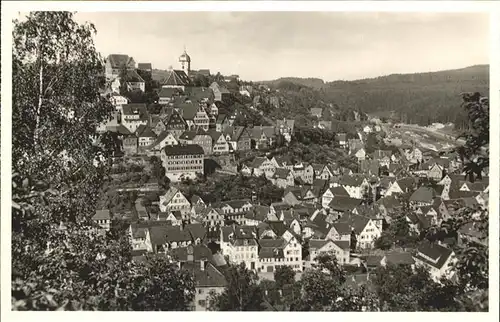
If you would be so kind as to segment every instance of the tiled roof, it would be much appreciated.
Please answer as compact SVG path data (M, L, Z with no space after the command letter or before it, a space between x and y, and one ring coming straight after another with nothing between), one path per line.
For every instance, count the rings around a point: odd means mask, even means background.
M280 168L276 168L276 170L274 174L275 177L281 179L287 179L291 171L287 169Z
M143 137L156 138L156 135L148 125L144 125L142 124L137 128L136 133L138 136L139 137Z
M386 260L387 264L398 265L410 265L414 264L414 260L411 253L407 252L390 252L385 255Z
M332 200L329 205L330 208L337 211L350 211L352 210L361 204L363 200L359 199L351 198L347 196L335 196Z
M159 98L166 97L170 98L179 93L179 89L175 88L161 88L159 92L158 91L158 96Z
M203 148L198 145L194 144L186 144L188 145L183 145L165 146L164 148L165 154L169 156L178 155L196 155L194 154L203 155L204 153Z
M127 72L125 75L125 79L123 79L127 82L144 82L144 79L134 70L127 70Z
M127 115L134 115L139 114L141 120L147 120L148 116L146 104L142 103L134 103L130 104L126 104L122 105L122 114Z
M352 229L357 233L361 233L366 226L370 220L370 219L363 216L352 214L345 214L340 218L339 222L343 222L349 224Z
M157 226L149 228L150 237L152 245L161 245L172 242L183 242L183 241L187 242L192 240L189 231L185 230L181 230L181 226Z
M350 235L351 233L351 229L348 223L344 222L336 222L332 224L332 228L336 228L334 229L341 235Z
M134 64L133 58L128 56L129 55L117 54L112 54L107 57L107 61L109 61L113 69L114 68L121 68L125 66L129 68L134 68L135 62Z
M359 186L362 184L365 179L365 177L360 175L345 175L340 178L339 182L341 185L352 186Z
M203 259L209 259L213 256L211 251L207 246L203 245L192 245L185 247L181 247L175 248L170 251L172 255L176 260L181 261L187 261L188 253L188 247L192 247L193 251L193 258L195 261Z
M162 86L185 86L190 84L190 80L188 76L184 71L180 70L171 70L165 78L162 83Z
M204 269L201 269L201 263L199 262L191 263L193 262L188 262L183 265L182 269L193 273L196 287L224 287L227 285L227 281L223 273L217 269L214 265L208 262L205 265Z
M179 110L179 112L185 120L194 120L195 117L198 110L198 108L195 104L189 103L182 103L177 106Z
M340 248L344 250L346 250L350 249L350 241L348 240L337 240L332 242Z
M431 187L427 187L423 186L419 188L410 196L410 201L419 202L432 202L436 194L435 190Z
M180 190L177 188L173 186L171 186L167 192L164 195L162 199L165 205L167 205L171 200Z
M186 140L192 140L196 137L197 133L197 131L184 131L179 137L179 139Z
M453 251L450 249L434 243L424 242L419 245L417 249L417 253L414 257L417 259L422 261L438 269L441 269L448 258L452 255ZM433 262L426 258L424 256L431 258Z

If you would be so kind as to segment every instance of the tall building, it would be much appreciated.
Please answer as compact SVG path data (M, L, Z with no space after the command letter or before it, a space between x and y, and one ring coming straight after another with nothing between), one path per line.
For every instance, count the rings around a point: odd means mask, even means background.
M162 162L165 169L166 175L172 182L178 182L183 178L196 179L198 173L202 175L204 174L204 151L201 146L194 144L185 145L165 146L161 155Z

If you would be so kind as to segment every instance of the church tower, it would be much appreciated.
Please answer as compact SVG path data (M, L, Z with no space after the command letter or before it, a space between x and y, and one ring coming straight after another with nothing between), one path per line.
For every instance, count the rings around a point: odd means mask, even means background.
M189 55L187 53L185 47L183 53L179 58L180 65L182 70L183 70L188 76L191 69L190 68L190 64L191 60Z

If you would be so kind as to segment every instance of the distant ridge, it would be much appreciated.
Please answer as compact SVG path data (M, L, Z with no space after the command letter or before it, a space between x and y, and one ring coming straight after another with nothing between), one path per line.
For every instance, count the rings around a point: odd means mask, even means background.
M282 82L290 82L299 85L319 89L332 85L345 84L351 84L374 83L381 82L385 84L393 82L429 82L452 81L457 79L464 80L469 76L472 81L481 80L485 80L489 82L489 64L479 64L457 69L427 72L405 73L396 73L377 77L352 80L338 80L327 82L319 78L282 77L274 80L260 81L256 83L266 84L271 86L275 86Z

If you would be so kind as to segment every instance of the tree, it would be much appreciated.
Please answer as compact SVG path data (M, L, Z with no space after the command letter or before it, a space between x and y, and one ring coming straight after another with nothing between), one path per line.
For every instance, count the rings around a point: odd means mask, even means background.
M145 278L152 273L131 261L130 244L126 235L117 239L99 233L91 219L95 213L103 180L109 173L109 158L113 149L113 139L101 141L95 130L99 124L109 118L114 108L105 98L99 95L99 89L104 87L103 63L94 46L92 36L96 29L91 25L80 25L73 20L73 14L68 12L31 12L23 22L14 21L13 40L13 133L12 156L13 173L12 180L12 310L124 310L135 309L131 301L147 294L157 294L159 302L147 301L157 309L162 309L159 301L163 299L172 304L167 309L184 309L194 289L189 278L174 267L166 275L162 272L162 280L154 282ZM155 289L157 283L171 288L160 294ZM179 298L179 302L168 300L167 296ZM92 144L95 138L103 144L99 145Z
M385 231L383 231L380 237L375 240L374 245L375 248L383 250L387 250L391 249L394 244L394 242L391 235Z
M276 267L274 274L274 279L276 283L276 287L280 289L285 285L289 285L294 283L295 279L295 271L289 266L284 265Z
M213 292L210 296L210 310L223 311L260 311L264 309L263 304L264 295L262 290L258 284L258 278L256 274L246 268L244 262L236 266L230 266L225 274L228 284L224 291L218 295Z
M316 257L317 263L313 264L313 269L305 271L301 277L302 293L300 304L296 309L307 311L314 311L335 310L337 300L341 297L343 284L346 279L344 271L338 264L335 256L329 253L322 253Z

